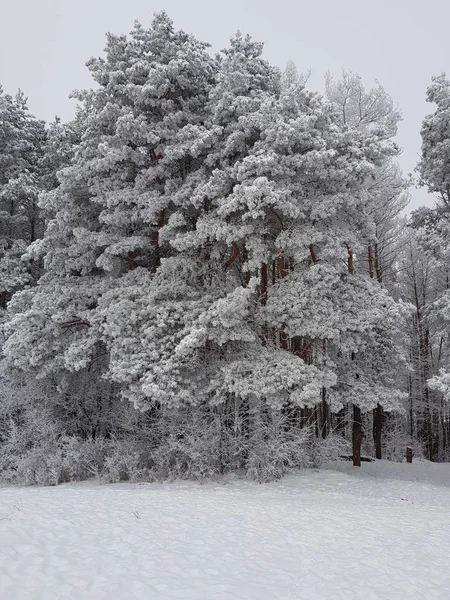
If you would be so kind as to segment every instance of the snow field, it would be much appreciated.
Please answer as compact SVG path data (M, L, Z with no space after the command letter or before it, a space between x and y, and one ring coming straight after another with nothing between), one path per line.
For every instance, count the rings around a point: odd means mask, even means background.
M0 600L161 600L181 598L200 600L447 600L450 596L450 466L424 463L398 465L380 462L353 469L347 462L319 472L308 471L276 483L262 485L239 481L201 485L193 483L97 485L93 483L65 485L53 488L0 488Z

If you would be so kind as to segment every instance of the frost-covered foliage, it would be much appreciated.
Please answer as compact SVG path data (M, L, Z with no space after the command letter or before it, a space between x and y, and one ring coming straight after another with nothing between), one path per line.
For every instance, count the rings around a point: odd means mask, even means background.
M0 309L4 309L13 292L34 283L41 274L41 265L30 256L25 256L27 247L43 235L45 219L39 207L38 197L40 193L55 188L58 184L56 172L70 160L77 135L71 125L63 125L57 120L46 129L45 123L36 119L28 111L26 98L19 92L15 97L5 94L0 86Z
M43 419L54 426L41 445L38 440L17 453L17 466L3 469L23 480L22 465L34 460L56 482L96 474L109 480L176 477L209 478L218 474L240 472L261 481L277 478L291 470L346 454L340 433L332 435L334 415L352 405L366 414L381 406L388 411L401 410L407 354L402 346L401 330L409 309L389 295L380 275L386 267L391 234L396 228L405 185L392 160L399 151L392 140L400 115L380 85L366 93L358 76L346 75L341 83L328 81L326 99L305 89L307 78L297 75L292 65L283 75L263 58L263 46L238 33L218 56L211 58L204 43L176 28L165 13L159 13L147 30L137 23L129 36L108 35L104 58L91 59L88 64L96 89L74 93L80 104L75 122L65 129L57 122L47 131L46 164L52 164L39 197L40 219L48 222L42 239L29 239L17 252L45 269L34 287L18 281L4 326L3 369L5 381L23 373L53 390L46 399L37 401ZM6 429L6 457L35 418L30 416L16 429ZM374 247L374 267L367 269L364 258ZM348 92L345 115L339 108ZM42 456L54 457L52 467Z
M417 405L416 416L418 435L425 447L427 457L436 460L442 460L449 455L450 425L449 412L450 390L450 355L448 342L450 330L450 304L449 281L450 237L450 137L449 127L450 105L450 83L444 74L433 78L427 92L427 101L436 105L435 111L426 117L422 126L422 154L418 169L421 184L434 194L436 201L434 208L423 208L413 213L411 221L416 247L410 249L409 272L413 293L411 299L416 307L414 344L415 376L412 381L413 399Z
M0 411L0 480L25 485L49 485L92 478L107 482L177 479L187 478L201 481L225 475L238 475L260 481L270 481L302 467L318 466L349 452L341 436L317 439L311 426L302 429L293 425L287 413L274 409L262 411L244 406L208 407L154 410L150 413L139 413L127 402L101 409L100 404L80 403L81 394L72 395L71 407L75 408L74 400L78 402L78 415L69 414L57 391L48 385L14 385L3 381ZM107 423L108 431L100 429Z
M174 143L179 129L187 125L194 127L203 119L205 98L214 75L215 63L206 52L206 45L183 33L174 31L172 23L164 14L159 14L148 31L136 24L129 38L108 35L105 59L92 60L87 64L99 88L76 94L83 106L80 110L83 132L71 165L58 173L59 187L40 198L40 206L49 219L45 237L31 246L28 252L31 257L44 260L46 275L40 280L38 289L17 296L11 310L20 314L11 326L20 333L12 343L34 345L29 365L47 373L62 368L77 370L85 368L95 356L102 337L95 315L99 297L110 289L116 289L121 276L139 267L154 273L160 262L159 230L165 222L165 213L172 201L172 189L183 179L188 159L177 154L179 147ZM11 352L7 343L6 353L19 357L20 351ZM34 334L37 328L41 332L37 338Z
M448 130L450 113L450 83L444 72L441 76L433 77L432 84L428 87L426 96L427 102L437 105L435 112L424 119L421 132L422 138L422 155L419 167L419 171L422 183L428 187L429 191L438 194L443 200L448 199L450 184L450 143Z
M376 131L380 135L390 140L397 132L398 123L401 118L401 114L398 108L379 82L369 90L365 89L362 79L358 74L343 70L342 79L336 81L329 72L325 81L325 95L336 110L336 115L340 122L356 129Z
M37 207L38 194L42 187L45 139L46 135L44 123L35 119L28 111L25 97L19 92L14 98L4 93L0 86L0 310L6 308L6 304L13 292L30 283L32 276L30 263L21 259L27 246L43 233L43 222Z

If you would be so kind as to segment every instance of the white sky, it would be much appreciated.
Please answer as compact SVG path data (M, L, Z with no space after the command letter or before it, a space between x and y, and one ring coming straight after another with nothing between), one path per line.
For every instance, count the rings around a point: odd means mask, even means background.
M300 71L313 70L309 86L319 91L323 90L323 76L328 69L338 75L342 68L353 70L360 74L368 87L376 78L399 105L404 116L397 139L404 151L399 161L405 173L413 171L420 152L420 127L424 115L434 109L425 103L425 91L432 77L450 68L450 0L227 0L223 2L209 0L0 0L0 82L9 94L20 88L28 95L30 110L39 117L50 121L57 113L64 121L74 114L74 101L67 98L72 89L90 87L91 79L84 65L88 57L102 54L105 32L126 33L131 29L135 18L148 26L155 11L165 9L179 27L210 43L215 51L227 46L229 38L238 29L265 43L265 57L283 69L289 59L295 62ZM432 201L425 191L412 189L412 208Z

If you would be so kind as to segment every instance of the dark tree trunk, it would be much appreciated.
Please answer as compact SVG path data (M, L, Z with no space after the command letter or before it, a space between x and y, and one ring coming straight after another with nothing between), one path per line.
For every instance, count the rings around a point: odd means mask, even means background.
M279 335L279 339L280 347L284 350L289 350L289 339L287 335L284 331L280 331Z
M353 458L353 465L360 467L361 465L361 453L362 431L361 411L359 407L353 404L353 428L352 432L353 452L352 456Z
M321 409L322 419L322 438L325 439L328 435L331 430L331 412L327 400L327 388L322 386L322 400L321 404L322 410ZM324 339L322 342L322 351L324 359L325 360L327 353L327 340Z
M361 411L359 407L353 404L353 417L352 438L353 452L352 454L354 466L361 466L361 452L362 430ZM350 274L354 274L353 252L349 247L348 249L348 271ZM352 362L355 358L354 353L352 351L351 358Z
M284 254L281 254L276 261L273 261L273 281L275 285L276 279L276 270L277 272L276 266L278 266L278 274L281 279L287 276L288 273L286 269ZM279 343L281 348L285 350L289 350L289 338L287 334L281 329L279 333Z
M381 260L378 243L376 243L374 249L375 253L374 260L375 271L377 279L377 281L381 284L383 281L383 274L382 269Z
M407 447L406 450L406 459L407 463L412 463L413 456L413 452L411 447Z
M324 439L328 436L330 429L330 419L331 417L329 407L326 398L327 389L324 386L322 389L322 400L321 404L322 422L321 430L322 432L322 438Z
M235 261L237 258L239 254L239 246L235 243L233 243L232 252L231 256L229 258L224 264L222 268L226 272Z
M370 278L374 278L374 274L373 255L373 250L371 245L369 245L368 248L368 254L369 272Z
M383 411L383 409L379 403L373 411L373 437L375 449L375 455L377 459L382 459L382 447L381 443L382 437Z
M383 421L383 409L379 403L373 411L373 437L375 449L375 455L377 459L382 459L382 449L381 445ZM376 269L377 279L380 284L382 283L382 273L380 264L378 244L375 244L375 260L374 262L373 250L371 244L368 248L369 268L369 274L372 279L374 278L374 263Z
M312 264L316 264L317 260L317 256L314 245L312 244L310 244L309 248L310 252L311 262Z
M268 266L266 262L261 265L260 278L260 293L259 300L261 305L264 306L267 304L268 292ZM265 322L262 326L262 343L266 346L271 338L273 339L274 332L269 329Z
M280 278L285 278L288 273L286 269L284 254L281 254L278 258L278 266Z
M266 305L268 296L268 267L266 263L263 263L261 267L260 286L260 303L263 307Z
M353 253L353 252L350 248L348 251L348 272L351 274L355 273L354 272Z

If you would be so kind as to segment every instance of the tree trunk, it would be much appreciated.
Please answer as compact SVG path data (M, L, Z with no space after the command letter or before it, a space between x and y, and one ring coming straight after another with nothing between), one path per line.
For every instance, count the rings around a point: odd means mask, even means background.
M260 278L260 294L259 299L261 306L265 306L267 302L268 294L268 266L266 262L261 265ZM262 344L267 345L271 337L271 333L266 323L262 324L262 333L261 331L262 339Z
M353 461L353 465L360 467L361 465L361 452L362 430L361 411L359 407L353 404L353 422L352 433L353 455L352 453ZM349 247L348 249L348 271L350 274L354 274L353 252ZM355 358L354 353L352 351L351 358L352 362Z
M377 459L382 459L382 447L381 443L382 437L383 409L379 403L373 411L373 437L375 449L375 455Z
M282 279L287 276L287 272L285 262L284 254L283 253L278 257L277 261L273 261L273 282L275 285L276 279L276 266L278 266L278 273L280 278ZM289 337L282 328L279 333L279 343L281 348L285 350L289 350Z
M361 465L361 453L362 431L361 411L359 407L353 404L353 427L352 431L353 453L353 465L360 467Z
M321 401L322 409L322 438L325 439L328 435L331 429L331 412L327 400L327 388L322 386L321 396L322 394L322 403ZM324 359L325 360L327 352L327 341L324 339L322 342L322 351Z
M381 262L381 258L380 256L378 243L375 243L374 252L375 256L374 257L374 263L377 280L380 284L383 282L383 275Z
M279 340L280 348L282 348L284 350L289 350L289 339L286 333L282 330L279 333Z
M326 398L327 389L324 386L322 389L322 400L321 404L322 422L321 428L322 434L322 438L324 439L328 436L330 429L330 419L331 417L329 407Z
M260 288L260 303L262 306L266 306L268 295L268 267L266 262L261 265Z
M348 272L351 274L355 273L354 272L353 253L354 252L350 249L348 249Z
M370 278L374 279L374 275L373 256L373 250L371 245L369 245L368 248L368 256L369 270L369 274Z
M373 437L375 449L375 455L377 459L382 459L382 449L381 444L383 420L383 409L379 403L373 411ZM375 263L377 279L380 284L382 283L382 274L378 252L379 254L378 244L375 244ZM370 278L374 279L374 263L373 250L370 244L368 248L369 268L369 272Z
M407 447L406 450L406 459L407 463L412 463L413 456L413 452L411 447Z

